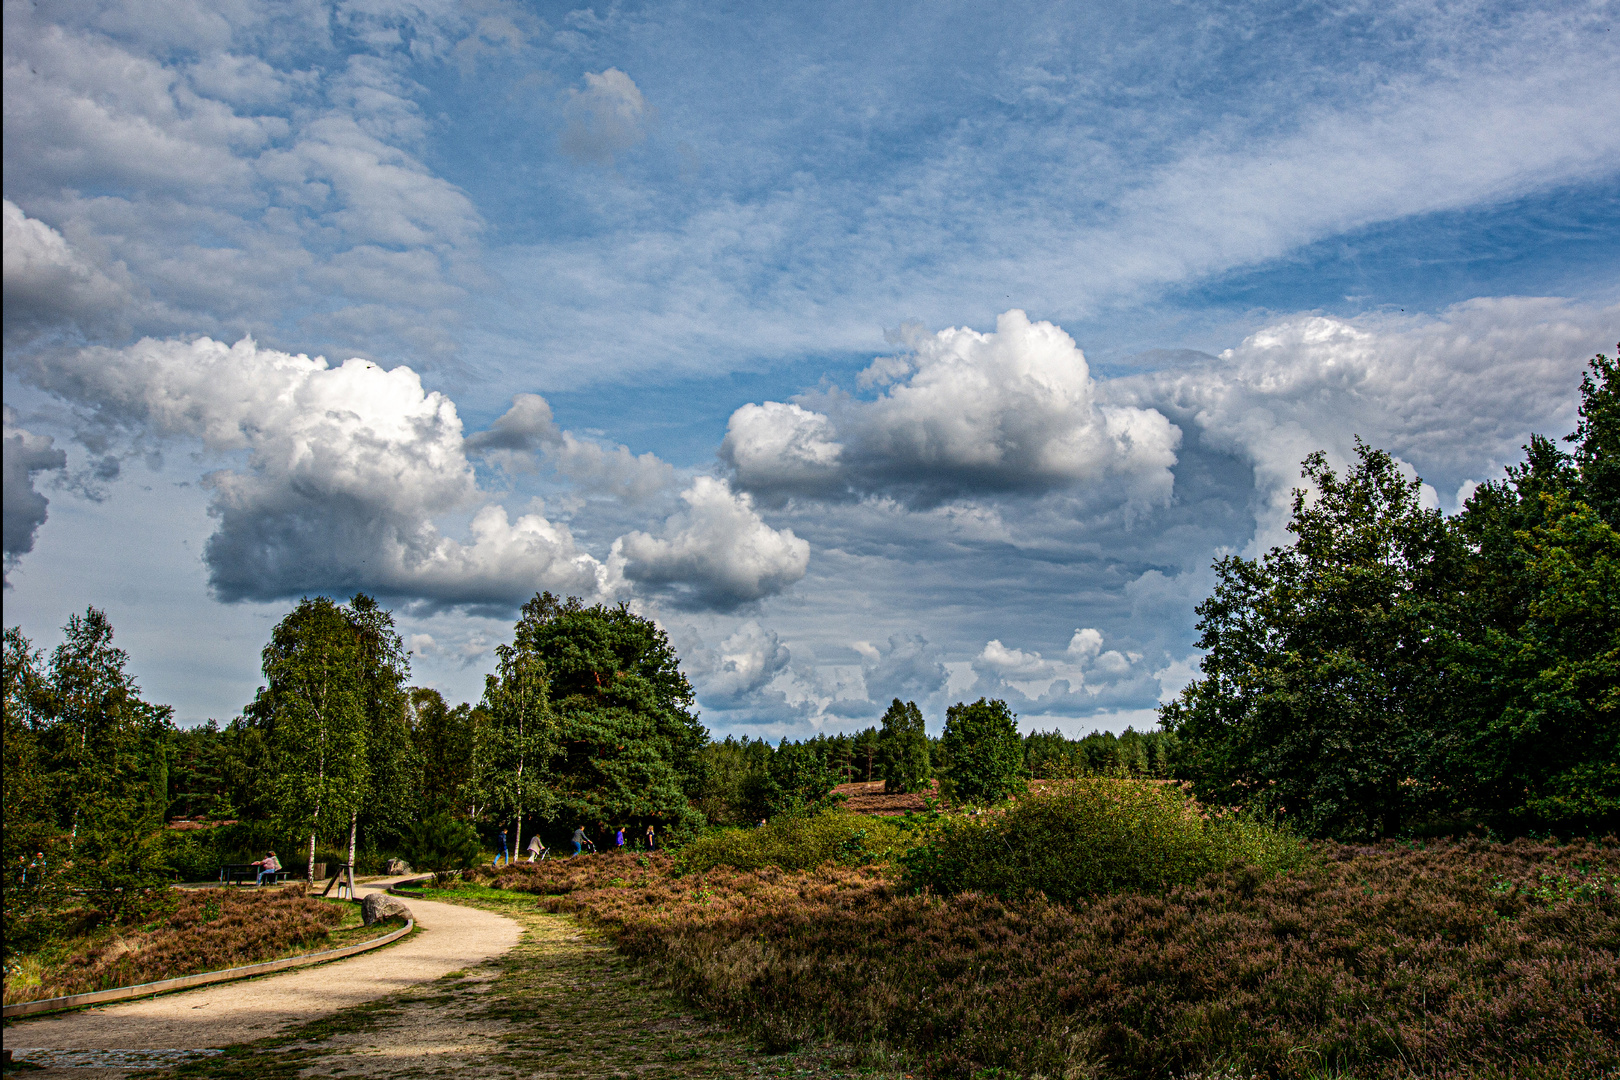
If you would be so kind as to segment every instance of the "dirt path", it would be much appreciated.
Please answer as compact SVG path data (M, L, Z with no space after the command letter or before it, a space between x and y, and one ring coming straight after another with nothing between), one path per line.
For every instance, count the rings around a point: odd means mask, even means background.
M71 1059L22 1053L25 1047L63 1051L145 1050L170 1052L167 1057L178 1060L191 1055L174 1051L194 1051L254 1040L485 962L508 951L518 942L523 927L500 914L452 904L407 899L420 932L392 946L330 964L146 999L94 1008L59 1017L7 1023L3 1044L24 1059L78 1066L69 1075L87 1079L84 1066L156 1063L166 1055L129 1055L120 1060L94 1053ZM385 887L388 881L360 885L360 895Z

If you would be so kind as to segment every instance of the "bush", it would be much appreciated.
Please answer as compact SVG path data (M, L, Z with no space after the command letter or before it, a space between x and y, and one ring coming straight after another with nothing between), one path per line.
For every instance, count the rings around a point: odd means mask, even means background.
M1090 895L1123 892L1161 892L1237 862L1254 863L1271 872L1298 863L1305 857L1303 847L1289 836L1252 819L1217 820L1205 816L1198 805L1173 785L1148 781L1094 778L1072 781L1022 798L1002 813L944 818L932 839L908 852L904 858L906 886L947 894L974 891L1007 897L1039 892L1066 904Z
M404 848L407 860L418 870L448 871L466 869L481 861L482 847L475 826L441 810L415 826L406 836Z
M832 811L819 814L782 816L759 828L728 829L704 836L686 845L675 855L675 865L681 873L705 871L721 865L745 871L771 866L789 870L802 870L830 864L851 866L886 861L902 852L917 836L903 819L862 815L843 811Z

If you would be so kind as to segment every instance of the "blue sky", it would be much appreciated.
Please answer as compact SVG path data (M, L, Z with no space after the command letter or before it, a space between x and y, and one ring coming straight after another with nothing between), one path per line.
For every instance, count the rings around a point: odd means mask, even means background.
M1614 4L1194 5L556 5L501 3L108 3L8 4L5 10L6 617L48 647L71 610L106 606L148 692L189 722L233 716L251 696L267 630L300 594L375 591L395 606L421 682L471 699L519 601L541 587L635 605L670 630L713 730L797 735L866 725L894 695L915 698L935 726L951 700L1002 695L1032 727L1141 727L1196 667L1192 606L1208 591L1212 559L1277 543L1300 458L1318 447L1342 464L1358 435L1401 456L1445 511L1512 460L1530 432L1567 433L1583 360L1620 339L1620 102Z

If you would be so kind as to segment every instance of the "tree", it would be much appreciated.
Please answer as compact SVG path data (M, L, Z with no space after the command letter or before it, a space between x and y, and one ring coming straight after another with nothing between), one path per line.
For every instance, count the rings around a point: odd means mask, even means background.
M604 823L659 820L667 827L694 826L702 820L689 804L706 790L705 732L693 709L695 695L662 628L622 606L584 606L576 597L563 600L544 592L525 604L515 630L514 648L534 654L544 665L551 704L557 719L558 754L551 767L557 814L574 822Z
M407 719L422 772L421 786L423 803L430 809L448 806L458 801L464 785L470 780L473 757L473 709L465 702L451 709L437 690L413 686L407 697Z
M515 818L514 851L521 850L523 815L526 810L543 814L551 810L552 797L547 782L548 765L555 754L557 742L557 721L550 704L550 689L545 662L520 638L518 644L497 646L498 673L487 676L483 706L489 718L490 753L481 757L477 782L497 814Z
M1600 354L1592 360L1581 384L1581 426L1566 440L1577 444L1571 456L1549 439L1533 435L1524 464L1508 468L1506 479L1479 487L1452 526L1468 557L1459 585L1458 635L1447 665L1446 714L1457 736L1449 772L1462 780L1455 791L1459 813L1507 832L1531 829L1600 833L1620 827L1620 539L1616 533L1620 468L1620 379L1615 362Z
M784 738L770 754L765 769L748 777L742 786L741 799L746 818L749 822L786 815L815 813L843 798L831 796L840 779L834 768L826 740L793 743Z
M970 705L959 703L948 708L941 744L950 764L948 794L960 802L995 802L1023 789L1027 775L1023 765L1023 745L1017 730L1016 718L1004 701L981 699Z
M257 724L267 731L271 760L271 786L276 809L284 827L309 836L308 880L313 883L317 831L335 821L345 822L359 805L367 785L365 660L359 634L341 609L328 598L306 598L276 626L261 658L267 682L248 709Z
M400 840L420 817L422 766L407 720L408 697L405 685L409 677L409 655L396 629L391 612L381 607L374 599L361 592L341 610L355 634L361 667L361 687L367 772L363 796L363 821L371 836ZM351 809L348 866L352 873L357 836L362 819L359 806Z
M885 782L885 791L892 793L909 793L924 790L930 778L929 745L922 714L914 702L902 702L896 697L882 718L877 757L877 773Z
M1188 767L1200 799L1221 804L1253 804L1290 815L1308 834L1358 838L1386 835L1445 802L1444 770L1451 734L1436 716L1447 687L1440 670L1450 639L1451 595L1460 553L1439 513L1420 506L1420 480L1405 478L1392 456L1357 442L1358 465L1341 480L1319 452L1307 458L1302 471L1312 490L1296 489L1289 529L1297 539L1253 561L1231 556L1216 563L1218 583L1213 595L1198 607L1202 675L1161 711L1161 722L1188 744Z
M4 631L3 773L3 861L0 880L4 913L2 948L9 971L11 956L32 946L49 928L51 912L62 896L34 856L48 852L47 866L60 863L56 856L57 831L50 819L48 796L36 730L46 692L40 656L18 626Z

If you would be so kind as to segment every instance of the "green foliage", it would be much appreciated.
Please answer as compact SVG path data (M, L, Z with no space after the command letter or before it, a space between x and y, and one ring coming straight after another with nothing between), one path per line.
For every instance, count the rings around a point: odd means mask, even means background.
M725 865L743 871L772 866L787 870L804 870L826 865L860 865L887 861L901 854L917 837L911 825L902 818L868 816L836 810L818 814L781 816L762 827L726 829L706 834L680 848L675 862L682 873L704 872Z
M1341 480L1319 452L1308 458L1303 469L1316 494L1296 489L1290 530L1297 537L1293 546L1273 549L1257 561L1230 556L1215 564L1219 580L1215 593L1198 607L1203 675L1160 711L1162 722L1190 748L1187 766L1203 799L1224 804L1249 803L1290 814L1309 834L1360 837L1392 833L1433 805L1447 735L1432 708L1444 691L1441 677L1449 583L1455 577L1455 549L1440 513L1420 507L1420 480L1406 478L1391 455L1357 443L1359 465Z
M368 777L365 666L360 639L343 610L327 598L305 599L277 624L263 653L263 670L268 683L247 711L267 734L271 771L268 778L279 823L289 831L304 831L313 847L316 831L346 823L364 799Z
M922 714L914 702L902 702L896 697L882 718L880 731L876 773L885 781L885 791L891 793L911 793L926 789L931 776L929 746Z
M1170 731L1140 732L1128 728L1121 735L1095 731L1081 739L1070 739L1059 731L1033 732L1024 737L1025 766L1035 779L1067 779L1091 776L1126 776L1167 779L1175 775L1180 749L1179 739Z
M465 702L451 709L437 690L413 686L407 696L407 720L422 769L421 785L423 804L428 807L448 806L459 802L464 787L472 778L473 750L475 721L473 708ZM486 719L480 712L479 720Z
M365 798L358 824L371 841L397 841L419 819L422 805L422 760L414 742L407 717L408 701L409 656L395 627L392 613L364 593L355 595L342 610L356 638L361 670L360 690L364 719L366 765Z
M1162 892L1175 885L1188 884L1233 862L1248 862L1271 872L1300 864L1304 849L1292 838L1253 819L1212 820L1175 785L1148 781L1082 778L1020 798L1003 811L973 816L944 816L930 840L908 851L904 859L906 885L946 894L972 891L1010 897L1040 892L1059 902L1072 903L1091 895L1124 892Z
M710 825L732 826L756 822L762 814L754 812L754 778L769 773L773 749L769 742L744 736L741 740L729 735L722 741L709 743L704 747L706 786L694 804Z
M1277 809L1310 834L1358 837L1385 835L1411 828L1446 832L1481 824L1508 833L1545 830L1598 836L1620 826L1620 470L1620 367L1599 354L1583 378L1574 454L1533 435L1523 463L1475 491L1462 512L1450 521L1418 504L1419 480L1404 477L1390 455L1358 445L1360 464L1342 481L1314 454L1304 465L1317 497L1297 491L1291 528L1296 541L1255 561L1231 558L1219 562L1217 591L1199 607L1203 673L1160 718L1183 742L1182 768L1205 798Z
M499 817L517 817L520 828L524 811L550 816L555 810L553 789L546 783L546 766L557 750L557 720L550 703L549 678L543 658L520 638L518 646L497 646L497 673L487 676L483 707L490 723L483 733L487 743L471 779L482 795L481 801ZM512 838L518 844L522 833Z
M139 923L168 912L174 906L174 891L169 887L175 875L163 829L148 807L107 798L84 803L79 835L73 848L71 865L65 868L70 882L102 919L121 924Z
M945 787L952 798L965 804L994 802L1023 789L1027 774L1023 762L1023 745L1017 731L1015 716L1003 701L982 699L971 705L958 703L948 709L941 745L949 761L949 773Z
M467 869L480 861L482 848L476 829L469 823L442 809L416 825L405 837L403 849L409 862L418 870L447 871Z
M556 717L558 754L551 764L550 784L554 819L563 822L609 822L658 821L667 829L691 828L702 821L688 801L702 795L706 781L703 748L708 736L693 710L695 695L664 632L654 622L630 611L626 605L585 607L576 597L563 600L544 592L525 604L515 630L514 648L542 662L552 709Z

